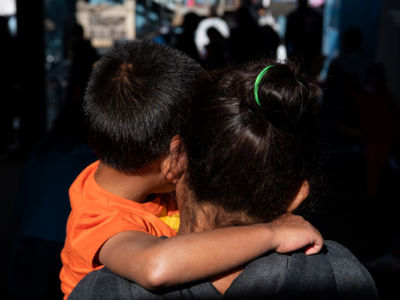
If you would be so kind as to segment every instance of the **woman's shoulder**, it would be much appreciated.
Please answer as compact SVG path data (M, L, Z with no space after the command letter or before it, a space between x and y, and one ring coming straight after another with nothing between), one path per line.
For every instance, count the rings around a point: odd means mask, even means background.
M214 288L210 282L200 282L169 289L159 290L155 292L149 291L142 287L138 284L117 275L105 267L94 271L85 276L77 285L68 298L70 300L86 300L109 299L129 300L138 299L142 300L173 299L187 299L201 299L220 300L224 297Z
M321 252L315 255L306 255L302 252L295 252L288 254L271 253L254 261L247 266L242 273L232 284L226 294L233 298L242 297L249 297L248 293L254 291L256 299L261 297L277 295L282 296L286 296L292 299L337 299L379 299L374 281L368 271L354 255L345 246L333 241L325 241L325 245Z
M351 251L344 246L334 241L325 241L327 252L323 255L325 255L334 275L338 294L343 295L351 295L355 292L359 299L378 299L378 293L373 279L370 273ZM351 298L356 300L357 298Z

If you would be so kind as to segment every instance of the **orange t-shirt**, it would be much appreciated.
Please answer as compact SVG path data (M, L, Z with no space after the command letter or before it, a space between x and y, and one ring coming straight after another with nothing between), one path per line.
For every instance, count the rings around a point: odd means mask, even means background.
M94 174L97 169L99 161L87 166L71 185L69 192L71 209L67 224L67 233L64 247L61 253L63 266L60 273L61 287L65 300L73 289L83 277L92 271L103 267L94 262L94 258L102 245L111 237L121 232L130 230L146 232L155 236L175 236L177 232L161 220L167 216L176 217L178 213L175 201L172 196L167 200L162 200L158 197L153 202L139 203L119 197L101 188L94 179Z

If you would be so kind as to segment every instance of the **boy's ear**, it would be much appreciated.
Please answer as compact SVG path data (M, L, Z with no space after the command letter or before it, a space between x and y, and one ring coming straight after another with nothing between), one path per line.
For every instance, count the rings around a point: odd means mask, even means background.
M299 191L296 196L287 209L288 212L292 212L308 197L310 190L309 182L306 180L305 180L299 190Z
M165 179L169 182L176 183L183 174L186 168L187 159L186 154L183 148L183 143L181 138L179 135L175 135L170 142L170 150L168 155L162 163L161 167L161 171Z

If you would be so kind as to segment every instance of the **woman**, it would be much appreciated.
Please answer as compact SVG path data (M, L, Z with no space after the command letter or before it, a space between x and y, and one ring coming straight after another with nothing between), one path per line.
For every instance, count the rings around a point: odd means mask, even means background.
M171 141L171 162L166 171L177 185L176 192L181 214L180 234L201 231L235 225L250 224L270 221L296 209L308 196L317 181L318 152L317 141L318 124L316 120L318 88L297 72L296 68L286 64L262 62L256 62L234 69L214 72L200 84L201 88L194 102L190 124L182 134ZM287 255L275 253L269 254L227 274L212 278L208 281L154 294L137 285L116 276L106 269L92 273L80 283L71 295L69 299L88 299L116 297L120 299L152 299L162 297L169 299L209 299L230 298L251 299L271 297L305 298L376 299L377 293L373 280L367 271L349 251L337 243L328 241L323 252L317 255L307 256L301 251ZM237 247L247 247L238 243Z

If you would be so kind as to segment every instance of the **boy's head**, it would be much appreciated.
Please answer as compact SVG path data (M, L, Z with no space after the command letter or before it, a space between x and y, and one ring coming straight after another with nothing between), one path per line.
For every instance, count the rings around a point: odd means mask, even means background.
M86 92L84 104L84 110L89 131L89 141L99 159L108 165L124 173L134 173L149 165L168 153L170 140L175 134L179 134L187 119L190 101L196 80L202 72L202 68L193 60L177 50L155 43L144 41L135 41L118 44L99 61L91 75Z

